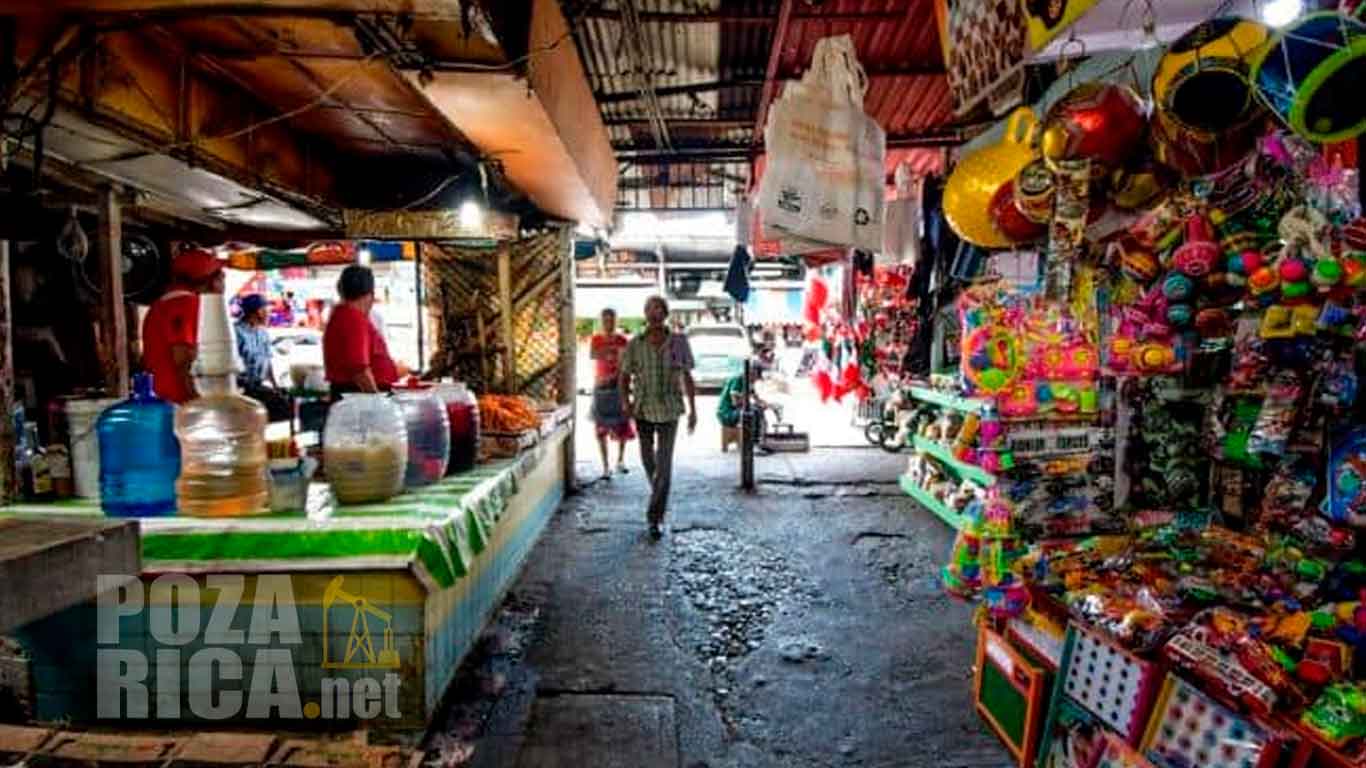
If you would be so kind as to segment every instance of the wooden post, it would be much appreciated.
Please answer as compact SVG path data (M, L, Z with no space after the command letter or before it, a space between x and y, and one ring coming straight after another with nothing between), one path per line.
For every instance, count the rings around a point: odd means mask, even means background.
M517 393L518 385L515 368L515 355L513 335L513 311L511 265L511 245L506 245L498 252L498 280L500 319L500 325L503 349L504 385L507 392L511 394Z
M121 211L117 187L110 186L102 189L100 194L98 234L98 253L101 295L102 299L100 310L101 345L106 354L105 385L111 396L122 398L128 395L130 373L128 347L128 326L124 303Z
M577 345L574 297L574 241L570 229L564 228L561 235L564 239L565 258L561 265L559 303L560 320L559 369L559 403L571 407L571 434L564 444L564 471L563 480L566 495L576 492L576 479L575 430L577 426Z
M10 294L10 242L0 238L0 409L4 409L0 416L0 501L7 505L18 499L18 479L15 475L15 452L18 438L12 417L15 388L12 339L13 335Z
M415 292L417 335L417 371L419 375L425 373L427 369L424 334L425 294L423 279L423 248L418 244L415 256Z

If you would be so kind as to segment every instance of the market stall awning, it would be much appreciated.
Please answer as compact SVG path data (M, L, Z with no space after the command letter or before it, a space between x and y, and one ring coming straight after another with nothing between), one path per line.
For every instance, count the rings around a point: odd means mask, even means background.
M25 7L15 19L19 76L7 111L27 114L10 133L36 156L50 150L91 172L160 194L184 187L187 193L174 201L194 219L215 224L340 230L342 209L395 210L445 207L476 195L485 207L521 215L534 212L527 198L553 216L603 223L614 193L615 167L601 123L580 119L594 110L581 67L568 40L568 25L553 2L537 3L531 25L501 24L502 40L487 9L457 0L218 3L194 4L131 0L67 0ZM504 83L504 89L478 79L474 98L489 121L478 125L482 142L477 147L423 91L424 82L475 71ZM525 111L523 74L530 77L540 115ZM276 202L291 210L261 216ZM515 10L501 3L493 12L515 15ZM488 130L511 141L489 143Z
M616 194L617 172L607 132L597 110L579 58L569 40L570 27L554 0L536 0L532 5L527 49L535 55L525 79L509 71L461 71L409 74L410 80L421 87L426 97L486 155L499 161L511 182L524 192L539 208L563 218L598 226L609 226Z

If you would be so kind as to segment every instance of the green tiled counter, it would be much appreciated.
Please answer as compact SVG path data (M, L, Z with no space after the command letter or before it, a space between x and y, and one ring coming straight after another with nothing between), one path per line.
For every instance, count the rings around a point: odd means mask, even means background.
M141 519L142 581L149 608L156 601L148 587L159 575L187 574L197 583L205 623L219 598L209 579L241 576L246 589L230 626L250 627L259 584L267 577L288 576L303 638L292 650L299 694L306 703L321 700L324 679L396 672L401 678L401 719L387 726L419 729L432 716L457 667L496 608L563 495L564 444L573 435L569 424L561 424L518 458L493 462L382 504L337 508L323 483L311 488L308 513L225 519L151 518ZM94 605L84 605L32 625L17 634L29 654L35 693L35 715L40 719L93 719L97 708L96 619ZM393 646L399 661L397 668L323 669L323 646L343 656L353 629L354 604L328 600L330 587L379 610L368 614L374 648ZM4 508L7 515L99 517L97 502L73 501ZM118 648L157 649L144 615L121 617ZM207 638L197 638L184 648L223 647ZM186 705L175 719L196 719ZM195 691L188 687L179 694L186 702ZM379 615L389 616L382 629Z

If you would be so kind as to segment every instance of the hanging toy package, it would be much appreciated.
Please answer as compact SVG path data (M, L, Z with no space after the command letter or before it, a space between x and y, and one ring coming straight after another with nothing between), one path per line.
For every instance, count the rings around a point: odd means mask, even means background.
M1268 385L1266 397L1248 440L1248 452L1284 456L1296 422L1303 387L1296 375L1290 371L1282 371Z
M1366 428L1358 428L1351 431L1332 448L1328 464L1328 493L1323 503L1323 511L1331 521L1358 527L1366 527Z

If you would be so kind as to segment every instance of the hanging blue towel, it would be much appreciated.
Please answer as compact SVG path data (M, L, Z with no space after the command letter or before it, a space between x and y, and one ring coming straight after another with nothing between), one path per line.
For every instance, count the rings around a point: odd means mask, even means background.
M747 248L742 245L737 245L729 263L724 283L724 291L738 302L743 303L747 302L750 294L750 283L748 273L750 258Z

